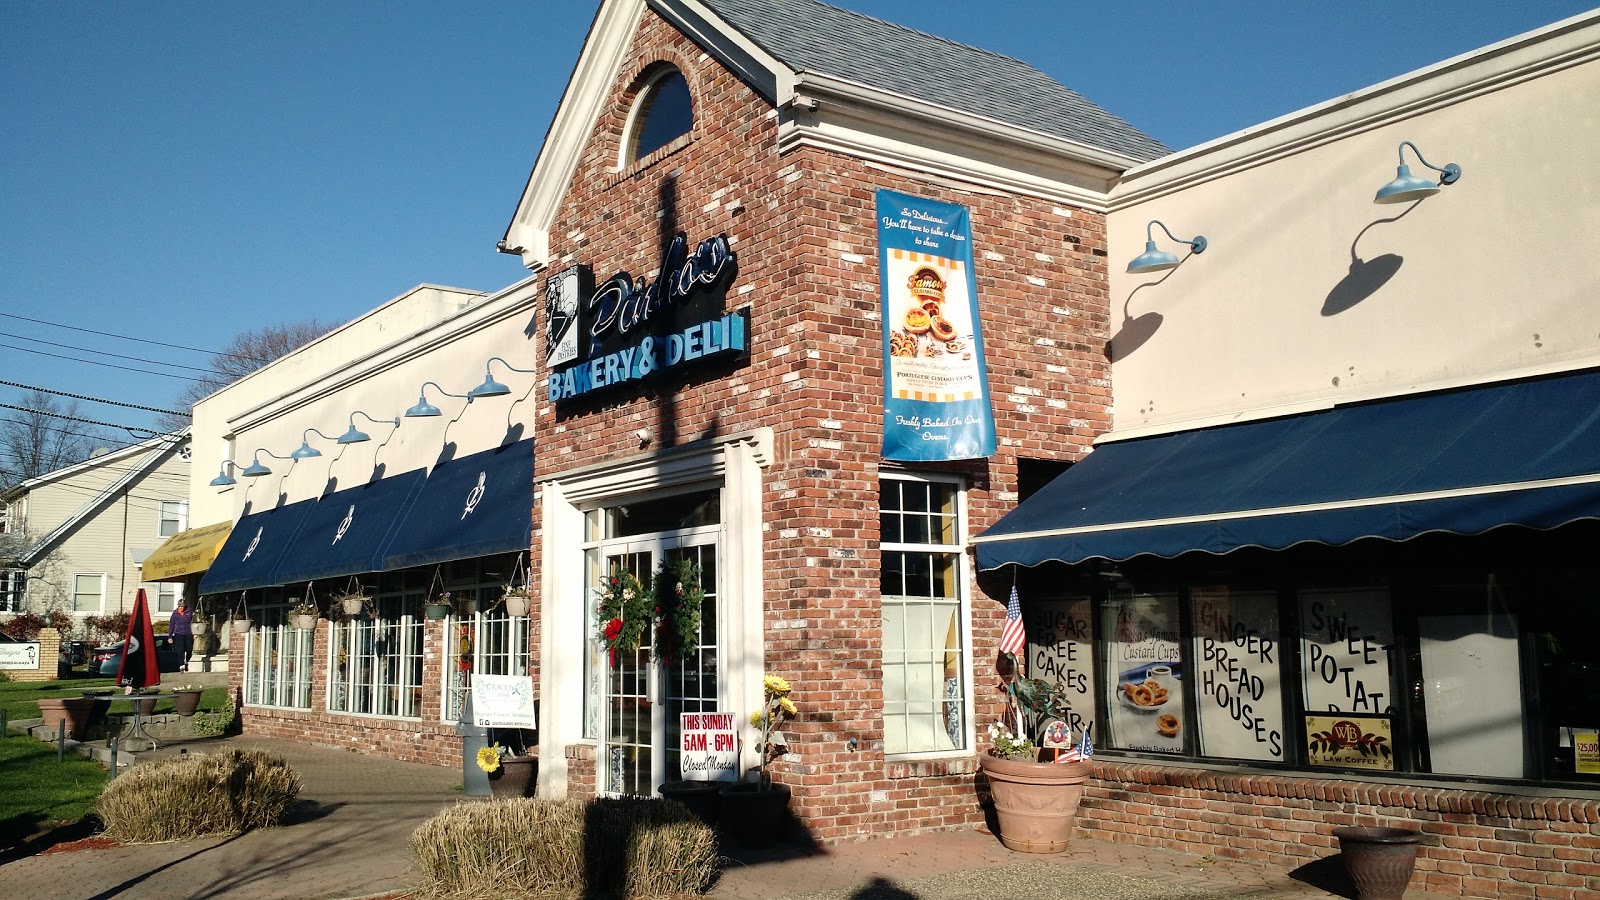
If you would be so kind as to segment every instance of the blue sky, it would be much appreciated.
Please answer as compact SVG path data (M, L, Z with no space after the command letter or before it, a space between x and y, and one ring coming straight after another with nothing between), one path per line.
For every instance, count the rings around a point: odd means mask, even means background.
M187 366L204 366L204 356L150 342L216 349L236 333L272 322L348 320L424 281L494 291L526 275L516 258L496 252L596 9L584 0L495 3L152 2L6 3L0 37L0 312L132 337L122 340L0 316L0 380L155 407L170 405ZM843 0L848 8L1025 60L1174 148L1185 148L1585 11L1588 4L1551 0L1298 4L1245 3L1072 5L1032 0L982 5ZM150 414L90 403L86 418L144 426ZM164 372L145 374L55 358L33 350ZM24 392L0 385L0 403L17 403Z

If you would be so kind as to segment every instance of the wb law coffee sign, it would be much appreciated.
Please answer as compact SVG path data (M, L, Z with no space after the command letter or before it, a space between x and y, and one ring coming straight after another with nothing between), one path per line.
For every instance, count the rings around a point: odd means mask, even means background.
M736 259L724 234L704 240L691 249L686 235L679 233L669 245L653 283L622 270L596 287L588 266L577 265L551 275L545 284L548 399L554 402L569 401L606 389L635 384L655 376L716 360L748 356L749 349L748 311L724 313L727 286L736 272Z

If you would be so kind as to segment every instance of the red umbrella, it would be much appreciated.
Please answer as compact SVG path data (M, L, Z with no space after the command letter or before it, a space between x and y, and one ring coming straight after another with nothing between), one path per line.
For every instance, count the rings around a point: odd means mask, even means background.
M153 628L146 597L145 589L138 590L117 674L118 684L137 689L147 686L158 684L160 680Z

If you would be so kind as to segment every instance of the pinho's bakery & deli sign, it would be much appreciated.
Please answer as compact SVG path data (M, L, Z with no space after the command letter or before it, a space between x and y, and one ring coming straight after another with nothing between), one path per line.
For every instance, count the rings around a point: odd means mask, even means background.
M686 235L681 232L670 242L653 283L622 270L596 287L589 266L578 264L551 275L545 284L547 388L549 401L560 403L607 389L639 382L661 373L721 359L749 356L749 311L725 312L726 290L736 272L736 258L725 235L705 239L691 250Z

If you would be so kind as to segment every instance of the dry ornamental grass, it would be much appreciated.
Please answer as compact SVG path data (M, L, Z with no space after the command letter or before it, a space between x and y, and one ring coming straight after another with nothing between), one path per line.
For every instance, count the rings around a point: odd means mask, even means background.
M440 898L500 898L515 896L558 898L657 898L690 897L704 893L717 869L714 833L678 802L643 798L620 798L585 801L525 799L465 802L449 808L418 828L410 841L422 876L420 896Z
M109 783L94 808L106 825L106 836L129 843L149 843L189 839L208 835L231 834L276 825L298 797L302 786L300 776L280 757L263 751L234 749L212 754L198 754L141 764Z

